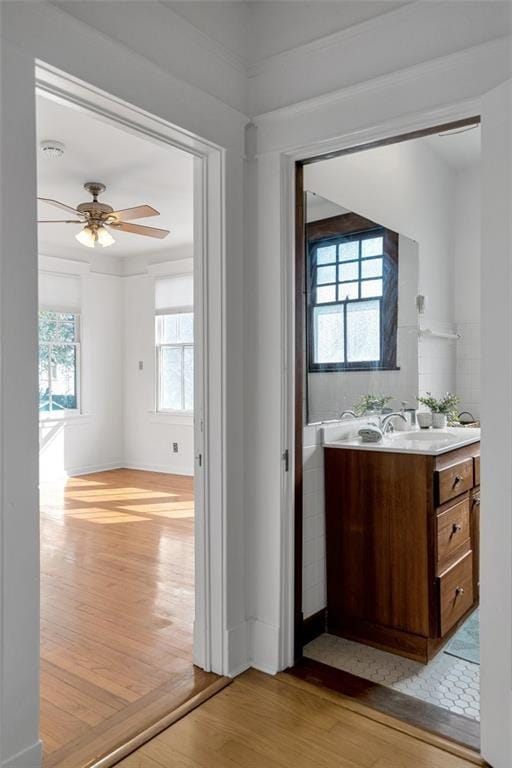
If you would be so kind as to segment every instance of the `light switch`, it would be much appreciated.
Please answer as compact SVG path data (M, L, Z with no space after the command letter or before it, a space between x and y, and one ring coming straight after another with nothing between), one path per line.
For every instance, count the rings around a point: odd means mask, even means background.
M143 369L143 361L139 361L138 366L140 371L144 370Z

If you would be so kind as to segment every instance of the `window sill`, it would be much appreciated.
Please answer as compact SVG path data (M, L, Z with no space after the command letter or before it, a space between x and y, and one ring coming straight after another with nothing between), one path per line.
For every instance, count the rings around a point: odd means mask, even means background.
M185 426L193 426L194 420L194 415L192 411L149 411L149 421L152 423L184 425Z
M328 364L323 365L325 366L310 367L308 373L338 373L361 372L370 373L384 371L399 371L401 370L400 366L364 366L358 367L358 366L342 368L333 366Z

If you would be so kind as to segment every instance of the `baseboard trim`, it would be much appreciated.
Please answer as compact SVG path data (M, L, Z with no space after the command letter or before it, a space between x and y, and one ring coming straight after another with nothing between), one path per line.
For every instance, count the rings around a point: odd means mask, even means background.
M13 756L2 762L2 768L41 768L42 762L42 743L40 740Z
M156 472L166 474L189 476L194 476L195 472L194 467L186 467L172 468L167 465L149 464L133 461L127 461L121 464L122 469L123 468L144 471Z
M273 675L279 671L279 631L277 627L255 619L253 619L249 622L250 654L250 666L268 674Z
M302 623L302 645L305 645L326 632L326 623L327 619L326 608L324 608L304 619Z
M227 668L226 674L230 677L235 677L243 672L250 667L250 663L248 651L249 649L249 635L250 631L247 620L226 631L226 646Z
M85 475L122 468L124 463L120 461L116 461L114 462L109 462L101 464L78 467L69 467L64 469L62 473L58 473L54 475L47 475L44 470L40 471L40 476L43 482L47 479L57 479Z

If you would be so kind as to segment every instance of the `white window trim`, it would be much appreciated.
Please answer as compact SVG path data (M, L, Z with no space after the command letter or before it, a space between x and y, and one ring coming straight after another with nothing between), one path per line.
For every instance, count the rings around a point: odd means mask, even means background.
M39 411L39 421L63 421L67 419L75 419L82 416L81 403L81 313L75 309L68 309L44 306L40 306L38 312L38 317L40 312L49 312L65 314L72 314L76 317L75 334L76 342L63 342L75 346L76 354L76 388L77 408L73 409L64 409L60 411ZM51 388L51 365L49 368L49 384ZM43 342L50 345L55 342Z
M160 368L161 350L167 347L181 347L182 351L186 347L191 347L194 351L194 365L195 363L195 339L191 342L176 342L159 344L155 338L155 370L156 374L155 391L155 409L154 414L158 416L169 417L186 417L193 420L194 410L188 409L166 409L160 407L161 397L161 383ZM192 306L185 306L160 309L155 311L155 318L165 315L182 314L189 313L194 314L194 310ZM184 386L182 380L182 396L184 393ZM184 375L182 368L182 379Z

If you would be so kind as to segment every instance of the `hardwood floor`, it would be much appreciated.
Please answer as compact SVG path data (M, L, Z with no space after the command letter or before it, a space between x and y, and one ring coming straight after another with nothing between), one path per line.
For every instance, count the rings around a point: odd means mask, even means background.
M192 632L194 612L194 499L192 478L128 470L116 470L41 484L41 726L46 768L79 768L112 749L219 679L192 666Z
M239 677L228 687L120 762L117 768L465 768L482 762L466 758L462 749L459 755L450 754L440 747L397 729L389 717L386 723L376 721L347 707L340 697L285 674L273 677L251 670Z

